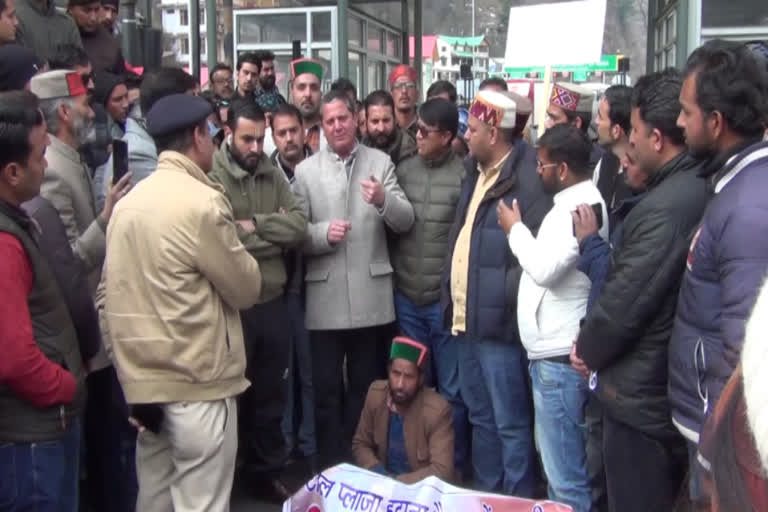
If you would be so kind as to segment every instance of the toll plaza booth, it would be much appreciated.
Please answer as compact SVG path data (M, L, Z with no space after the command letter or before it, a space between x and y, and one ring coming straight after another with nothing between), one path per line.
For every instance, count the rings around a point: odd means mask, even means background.
M235 60L243 51L270 50L276 55L277 86L287 99L293 41L300 41L302 56L310 56L320 61L324 68L323 91L328 90L332 81L339 77L347 77L356 85L360 99L376 89L388 89L387 78L392 68L403 61L408 39L408 27L413 9L406 0L397 0L386 2L372 2L368 0L351 0L335 2L312 0L235 0L233 7L233 40Z

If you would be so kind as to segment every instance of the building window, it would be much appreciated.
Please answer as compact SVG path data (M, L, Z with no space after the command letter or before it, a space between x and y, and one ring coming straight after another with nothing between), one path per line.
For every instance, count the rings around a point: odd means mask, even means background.
M701 20L703 28L713 28L755 26L760 26L763 30L768 31L768 3L764 0L702 0L702 16Z
M205 24L205 8L204 6L200 6L199 12L200 14L200 25Z
M677 42L677 35L676 31L677 25L677 12L673 9L656 21L655 30L655 47L654 64L656 70L662 70L668 67L674 67L676 64Z
M186 9L180 9L180 25L183 26L188 26L189 24L188 10Z
M184 55L188 55L190 52L189 44L189 40L188 37L183 37L180 39L180 43L181 53Z
M441 57L440 60L442 68L447 66L447 58L445 57Z

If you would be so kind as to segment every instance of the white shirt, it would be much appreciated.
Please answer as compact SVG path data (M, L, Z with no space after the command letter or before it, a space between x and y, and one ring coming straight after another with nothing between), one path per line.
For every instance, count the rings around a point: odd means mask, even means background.
M275 143L274 138L271 127L267 125L265 131L265 135L263 147L263 151L266 156L271 158L271 156L277 148ZM324 149L327 145L327 140L325 136L324 131L321 126L320 131L320 146L318 151Z
M519 261L523 271L518 293L517 319L521 340L527 351L529 359L541 359L569 354L573 343L578 334L580 321L585 315L591 283L588 277L576 268L579 256L578 242L574 235L572 213L580 204L601 204L604 223L598 234L604 239L608 238L607 210L602 196L590 179L555 194L553 207L543 220L536 239L522 222L517 223L511 228L508 239L510 248Z

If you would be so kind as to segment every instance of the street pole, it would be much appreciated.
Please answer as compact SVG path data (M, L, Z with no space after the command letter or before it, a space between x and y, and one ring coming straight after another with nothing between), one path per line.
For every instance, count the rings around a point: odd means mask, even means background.
M414 0L414 67L417 73L417 87L420 96L426 93L423 89L423 28L422 21L423 9L422 0Z
M349 7L349 0L338 0L337 6L338 18L337 28L338 46L338 68L339 76L332 79L342 77L349 78L349 58L348 54L349 46L348 25Z
M216 0L206 0L206 38L207 60L207 65L209 74L218 61L218 36L217 32L218 24L216 6Z
M475 37L475 0L472 0L472 7L471 24L472 22L471 33L472 37Z
M189 43L190 56L189 63L190 73L199 83L200 77L200 17L199 0L189 0Z

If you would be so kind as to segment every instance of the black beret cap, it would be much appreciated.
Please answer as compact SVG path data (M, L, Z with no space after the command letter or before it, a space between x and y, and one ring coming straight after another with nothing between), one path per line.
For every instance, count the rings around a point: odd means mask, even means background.
M195 126L213 112L210 103L203 98L186 94L174 94L162 98L153 105L146 117L148 133L153 136L162 136Z

